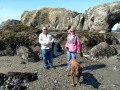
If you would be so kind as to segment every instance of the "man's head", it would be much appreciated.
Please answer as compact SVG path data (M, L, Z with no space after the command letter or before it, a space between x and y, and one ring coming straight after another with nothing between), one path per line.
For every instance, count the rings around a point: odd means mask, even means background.
M48 31L47 27L43 26L42 29L42 31L45 35L46 33L47 35Z

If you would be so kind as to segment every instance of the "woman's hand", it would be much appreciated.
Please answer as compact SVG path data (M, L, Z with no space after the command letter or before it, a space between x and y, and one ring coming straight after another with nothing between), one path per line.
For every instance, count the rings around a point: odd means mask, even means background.
M80 53L80 50L77 50L77 53Z
M65 46L65 49L68 50L68 47Z

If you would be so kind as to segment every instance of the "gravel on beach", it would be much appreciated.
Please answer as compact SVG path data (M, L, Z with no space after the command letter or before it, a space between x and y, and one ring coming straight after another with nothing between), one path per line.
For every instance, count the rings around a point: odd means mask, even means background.
M51 68L47 70L43 68L43 65L42 60L41 60L37 62L29 62L26 64L20 64L21 61L20 57L16 56L4 56L0 57L0 73L6 73L10 71L15 72L33 72L38 71L38 80L31 82L27 83L23 83L27 88L27 90L120 90L120 56L118 55L111 57L107 59L103 59L96 61L91 61L84 57L79 57L81 56L77 55L77 59L78 61L81 65L83 69L82 75L80 81L81 85L80 86L76 85L77 86L73 87L70 85L72 81L72 77L70 76L66 76L66 72L65 71L67 67L66 61L67 63L67 57L66 53L62 54L62 55L55 58L54 59L54 68ZM0 86L0 90L3 90L3 88L4 87Z

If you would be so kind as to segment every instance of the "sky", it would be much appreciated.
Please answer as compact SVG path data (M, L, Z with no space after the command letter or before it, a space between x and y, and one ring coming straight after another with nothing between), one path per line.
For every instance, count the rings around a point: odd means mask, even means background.
M120 1L118 0L0 0L0 23L9 19L11 19L20 20L21 16L24 11L30 11L46 7L57 8L64 8L68 10L75 11L80 13L84 13L85 11L86 10L90 8L91 7L97 6L97 5L106 3L110 3L116 1Z

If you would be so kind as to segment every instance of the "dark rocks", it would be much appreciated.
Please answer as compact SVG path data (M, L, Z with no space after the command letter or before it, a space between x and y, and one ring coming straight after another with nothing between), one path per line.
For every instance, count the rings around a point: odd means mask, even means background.
M113 45L114 46L110 48L114 48L112 49L114 52L115 45L119 45L119 38L114 37L116 36L116 34L112 35L112 33L94 33L90 32L92 33L88 32L90 33L84 32L77 32L77 34L80 38L81 48L81 56L88 55L89 55L89 50L90 50L95 46L101 43L101 42L105 42L109 45ZM67 34L65 33L61 33L56 35L57 41L59 41L61 46L62 46L63 50L65 48L65 44L67 36ZM110 51L111 52L109 48L108 50L107 48L108 52ZM113 55L112 53L110 56ZM117 53L117 48L116 51Z
M5 21L0 24L0 30L4 30L5 28L5 26L10 25L16 25L21 23L21 21L12 19L13 20L8 19L10 20Z
M9 90L26 90L27 87L23 86L22 83L26 83L31 82L38 79L38 77L37 72L33 73L27 72L8 72L6 75L7 79L6 77L6 81L5 79L3 83L2 81L3 85L3 88ZM4 80L4 77L3 78Z
M0 73L0 86L3 85L3 84L7 78L7 77L4 73Z

